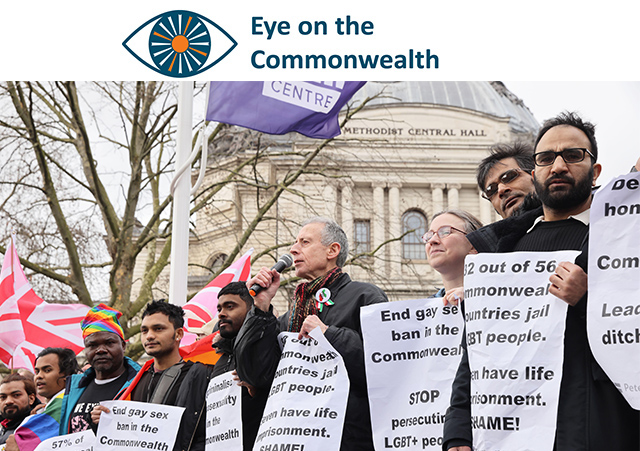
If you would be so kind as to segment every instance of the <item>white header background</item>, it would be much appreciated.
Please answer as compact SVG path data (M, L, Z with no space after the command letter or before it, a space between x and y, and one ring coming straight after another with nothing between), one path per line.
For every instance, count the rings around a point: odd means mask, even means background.
M0 65L0 79L35 80L71 79L76 80L179 80L162 76L143 65L122 46L122 42L141 25L153 17L171 10L189 10L209 18L235 39L239 45L214 67L189 80L272 80L276 79L395 80L521 80L505 82L508 88L522 99L540 122L564 110L577 111L596 124L603 172L600 183L628 170L640 155L640 136L636 132L640 121L640 69L637 15L633 3L614 0L596 4L570 0L541 0L534 2L483 1L394 1L382 2L333 0L311 3L295 1L172 1L138 2L115 0L100 3L73 0L62 2L39 1L5 2L0 13L0 34L3 50ZM299 54L375 54L407 55L410 49L423 52L429 49L439 57L439 69L278 69L256 69L251 66L251 54L262 49L266 55ZM286 36L252 35L252 19L261 15L265 21L289 21L292 31ZM374 26L372 35L337 35L334 21L347 16L360 23L370 21ZM296 26L303 20L328 22L328 35L300 36Z
M22 79L126 80L164 78L141 64L124 49L122 42L143 23L155 16L171 10L189 10L205 16L227 31L239 43L235 50L217 65L196 77L201 80L308 78L343 79L445 80L482 80L509 79L532 80L638 80L638 63L637 15L632 3L615 0L595 4L569 0L541 0L534 2L485 1L399 1L375 2L335 0L307 3L296 1L170 1L138 2L115 0L100 3L71 0L63 2L4 2L0 16L0 34L3 43L2 78ZM440 57L440 69L384 70L287 70L253 69L249 57L258 48L269 54L346 53L407 54L409 49L424 52L427 48ZM288 21L291 25L291 35L268 38L251 34L252 16L260 16L269 21ZM374 24L373 36L338 36L333 25L336 18L348 16L359 22L370 21ZM325 20L330 27L327 36L302 36L297 33L297 24L303 20Z

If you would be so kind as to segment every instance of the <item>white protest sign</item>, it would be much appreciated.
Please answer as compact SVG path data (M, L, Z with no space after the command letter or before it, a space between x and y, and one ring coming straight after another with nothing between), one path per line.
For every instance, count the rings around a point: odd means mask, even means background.
M340 446L349 389L349 381L345 366L341 356L330 344L317 327L310 334L312 338L297 339L298 333L283 332L278 336L282 347L282 356L276 371L254 446L254 451L275 450L287 449L289 451L321 451L338 450Z
M241 404L242 390L233 379L232 370L211 379L206 392L206 436L205 447L206 451L223 450L239 450L243 449L242 434L242 409Z
M94 451L122 451L128 449L151 449L159 451L169 451L173 449L184 408L166 405L128 401L104 401L100 404L110 409L109 413L102 412L98 426L96 442L94 446Z
M462 351L461 342L463 323L458 306L443 306L443 298L431 298L377 304L361 308L361 323L363 332L367 383L375 448L379 451L392 448L401 448L407 450L441 450L444 418L450 400L451 386L459 364Z
M587 312L587 329L590 346L595 358L625 398L634 409L640 410L640 199L640 172L617 177L597 192L592 203L590 216L589 267L588 276L589 294Z
M552 450L554 442L563 359L565 322L568 304L549 293L550 279L560 261L574 261L579 251L558 251L538 253L527 252L470 255L465 258L464 296L466 333L471 380L471 406L474 450Z
M34 451L92 451L95 443L96 437L92 430L90 429L85 431L50 438L42 442L36 447Z

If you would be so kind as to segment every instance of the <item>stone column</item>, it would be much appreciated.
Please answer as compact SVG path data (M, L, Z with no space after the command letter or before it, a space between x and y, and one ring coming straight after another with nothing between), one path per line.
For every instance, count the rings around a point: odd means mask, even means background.
M480 210L480 219L483 225L486 225L492 222L492 213L493 207L490 201L482 197L482 194L479 190L478 195Z
M353 216L352 205L353 189L354 183L350 180L345 180L341 182L342 190L342 203L341 207L342 221L342 227L346 234L350 245L353 245L354 241L353 228Z
M327 183L324 188L322 193L323 199L324 211L323 215L331 219L336 220L337 213L336 209L338 204L338 193L337 189L335 185L331 183Z
M461 188L461 184L447 184L447 194L448 204L447 209L459 209L459 191Z
M443 194L443 190L446 184L440 183L431 183L432 195L432 207L433 209L431 213L432 214L442 211L444 208Z
M385 221L384 194L385 182L374 181L372 184L373 191L372 220L373 237L372 238L372 250L376 249L385 241ZM374 257L375 259L374 267L376 272L383 275L385 263L384 262L385 250L381 248Z
M388 184L389 188L389 210L388 214L389 220L389 238L397 238L402 234L401 227L400 194L401 183L397 182L391 182ZM389 243L390 252L391 275L396 278L401 276L401 260L402 244L400 240Z

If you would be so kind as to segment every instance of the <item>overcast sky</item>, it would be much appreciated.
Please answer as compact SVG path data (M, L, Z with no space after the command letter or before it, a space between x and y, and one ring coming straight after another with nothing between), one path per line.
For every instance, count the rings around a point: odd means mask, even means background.
M598 182L603 185L612 178L627 172L640 156L640 82L527 82L505 81L505 85L515 94L522 99L540 123L564 110L576 111L584 118L595 123L599 154L599 161L603 167L603 172Z

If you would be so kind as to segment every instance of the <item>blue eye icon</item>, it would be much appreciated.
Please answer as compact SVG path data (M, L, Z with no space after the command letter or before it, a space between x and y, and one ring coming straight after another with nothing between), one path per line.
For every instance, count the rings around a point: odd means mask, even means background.
M224 30L212 21L202 15L183 10L176 10L163 13L147 21L137 29L123 42L123 46L137 59L151 69L163 75L178 78L193 76L205 71L223 59L237 46L237 42Z

